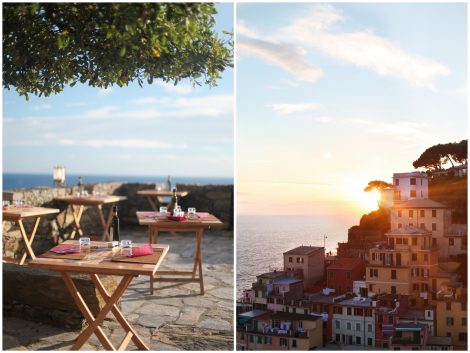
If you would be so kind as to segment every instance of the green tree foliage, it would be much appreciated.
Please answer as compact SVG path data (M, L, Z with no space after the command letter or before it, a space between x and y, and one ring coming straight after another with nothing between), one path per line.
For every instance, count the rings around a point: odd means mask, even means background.
M429 171L436 170L442 170L443 165L449 162L454 166L457 164L466 164L468 156L467 151L467 140L463 140L459 142L435 145L425 150L417 160L413 162L414 168L424 168Z
M233 53L232 35L225 31L226 38L220 38L214 30L216 9L214 3L3 3L3 86L8 89L14 87L20 95L34 94L38 96L61 92L67 84L72 86L79 82L102 88L115 84L123 87L136 79L140 86L146 81L151 84L155 78L177 84L180 80L188 78L195 84L215 85L222 71L232 65Z
M393 185L384 181L374 180L375 181L370 181L366 187L365 186L364 192L370 192L374 190L382 191L384 189L388 187L392 187Z

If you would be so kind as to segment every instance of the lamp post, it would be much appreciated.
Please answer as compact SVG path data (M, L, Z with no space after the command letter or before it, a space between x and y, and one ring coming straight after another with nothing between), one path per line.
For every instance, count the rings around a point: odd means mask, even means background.
M53 169L53 181L55 186L66 186L65 177L65 167L63 166L54 166Z

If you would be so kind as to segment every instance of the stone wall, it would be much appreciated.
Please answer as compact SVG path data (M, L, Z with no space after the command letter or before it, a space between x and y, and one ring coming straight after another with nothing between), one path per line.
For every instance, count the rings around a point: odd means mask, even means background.
M80 329L84 323L84 319L69 293L60 274L47 270L33 269L15 264L3 263L3 316L11 316L71 329ZM88 276L73 274L72 278L77 288L95 317L105 304L91 280ZM113 293L118 285L113 276L100 276L100 280L109 293Z
M59 209L61 213L42 217L35 239L32 246L36 254L40 254L46 251L56 244L68 238L73 229L73 217L70 209L65 203L54 200L58 197L73 194L78 191L76 187L41 187L37 188L12 190L3 192L3 200L8 200L12 202L16 200L22 200L31 205L55 208ZM183 208L194 207L199 211L212 213L222 220L226 229L233 229L233 185L206 185L178 184L177 189L190 191L189 195L178 200ZM85 188L89 193L96 192L115 195L126 196L127 200L119 203L119 214L121 227L124 228L138 225L135 211L150 211L151 207L145 197L138 195L136 191L155 188L155 183L123 183L111 182L107 183L86 184ZM3 256L11 258L21 257L23 250L23 243L17 226L9 222L5 222L3 226ZM99 218L95 208L85 208L81 221L81 225L86 235L90 236L102 234ZM28 234L32 231L32 221L25 220L24 224ZM103 206L106 218L110 206Z

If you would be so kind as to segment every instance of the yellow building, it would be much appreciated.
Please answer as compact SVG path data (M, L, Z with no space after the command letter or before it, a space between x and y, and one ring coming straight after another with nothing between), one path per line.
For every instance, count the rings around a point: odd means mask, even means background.
M409 305L413 307L422 307L427 306L431 297L431 276L438 273L438 262L437 247L433 244L431 232L413 227L407 226L386 233L387 242L370 249L366 263L366 284L369 294L376 294L383 293L409 295Z
M451 337L454 350L467 350L467 298L466 293L461 287L447 290L439 290L437 300L433 301L436 307L436 330L437 336Z
M284 271L287 271L296 273L296 277L303 278L304 288L312 287L316 282L322 280L323 278L325 266L325 250L323 247L307 246L300 246L284 253L283 252L284 266Z

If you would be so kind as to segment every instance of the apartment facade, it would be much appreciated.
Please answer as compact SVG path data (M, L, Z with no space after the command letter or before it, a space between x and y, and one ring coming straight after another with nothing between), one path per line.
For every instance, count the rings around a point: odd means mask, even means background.
M436 332L437 336L443 336L452 338L452 343L455 350L467 350L467 346L468 336L467 332L468 328L467 323L467 294L460 288L457 289L444 291L440 291L437 299L434 303L436 307Z
M290 272L294 272L296 277L298 276L303 279L304 288L314 287L312 286L317 282L323 279L325 267L325 252L323 247L307 246L300 246L284 253L283 252L284 267L284 271Z
M343 258L339 257L327 267L326 273L327 287L334 289L336 294L352 293L354 288L354 281L364 279L365 270L364 261L358 258Z
M392 178L394 187L394 200L399 201L407 200L412 199L428 199L428 177L426 173L418 172L411 172L407 173L394 173Z
M370 298L356 297L353 299L348 299L335 304L333 308L332 333L332 340L338 343L349 345L354 345L374 347L375 345L375 309L373 306L373 302Z

